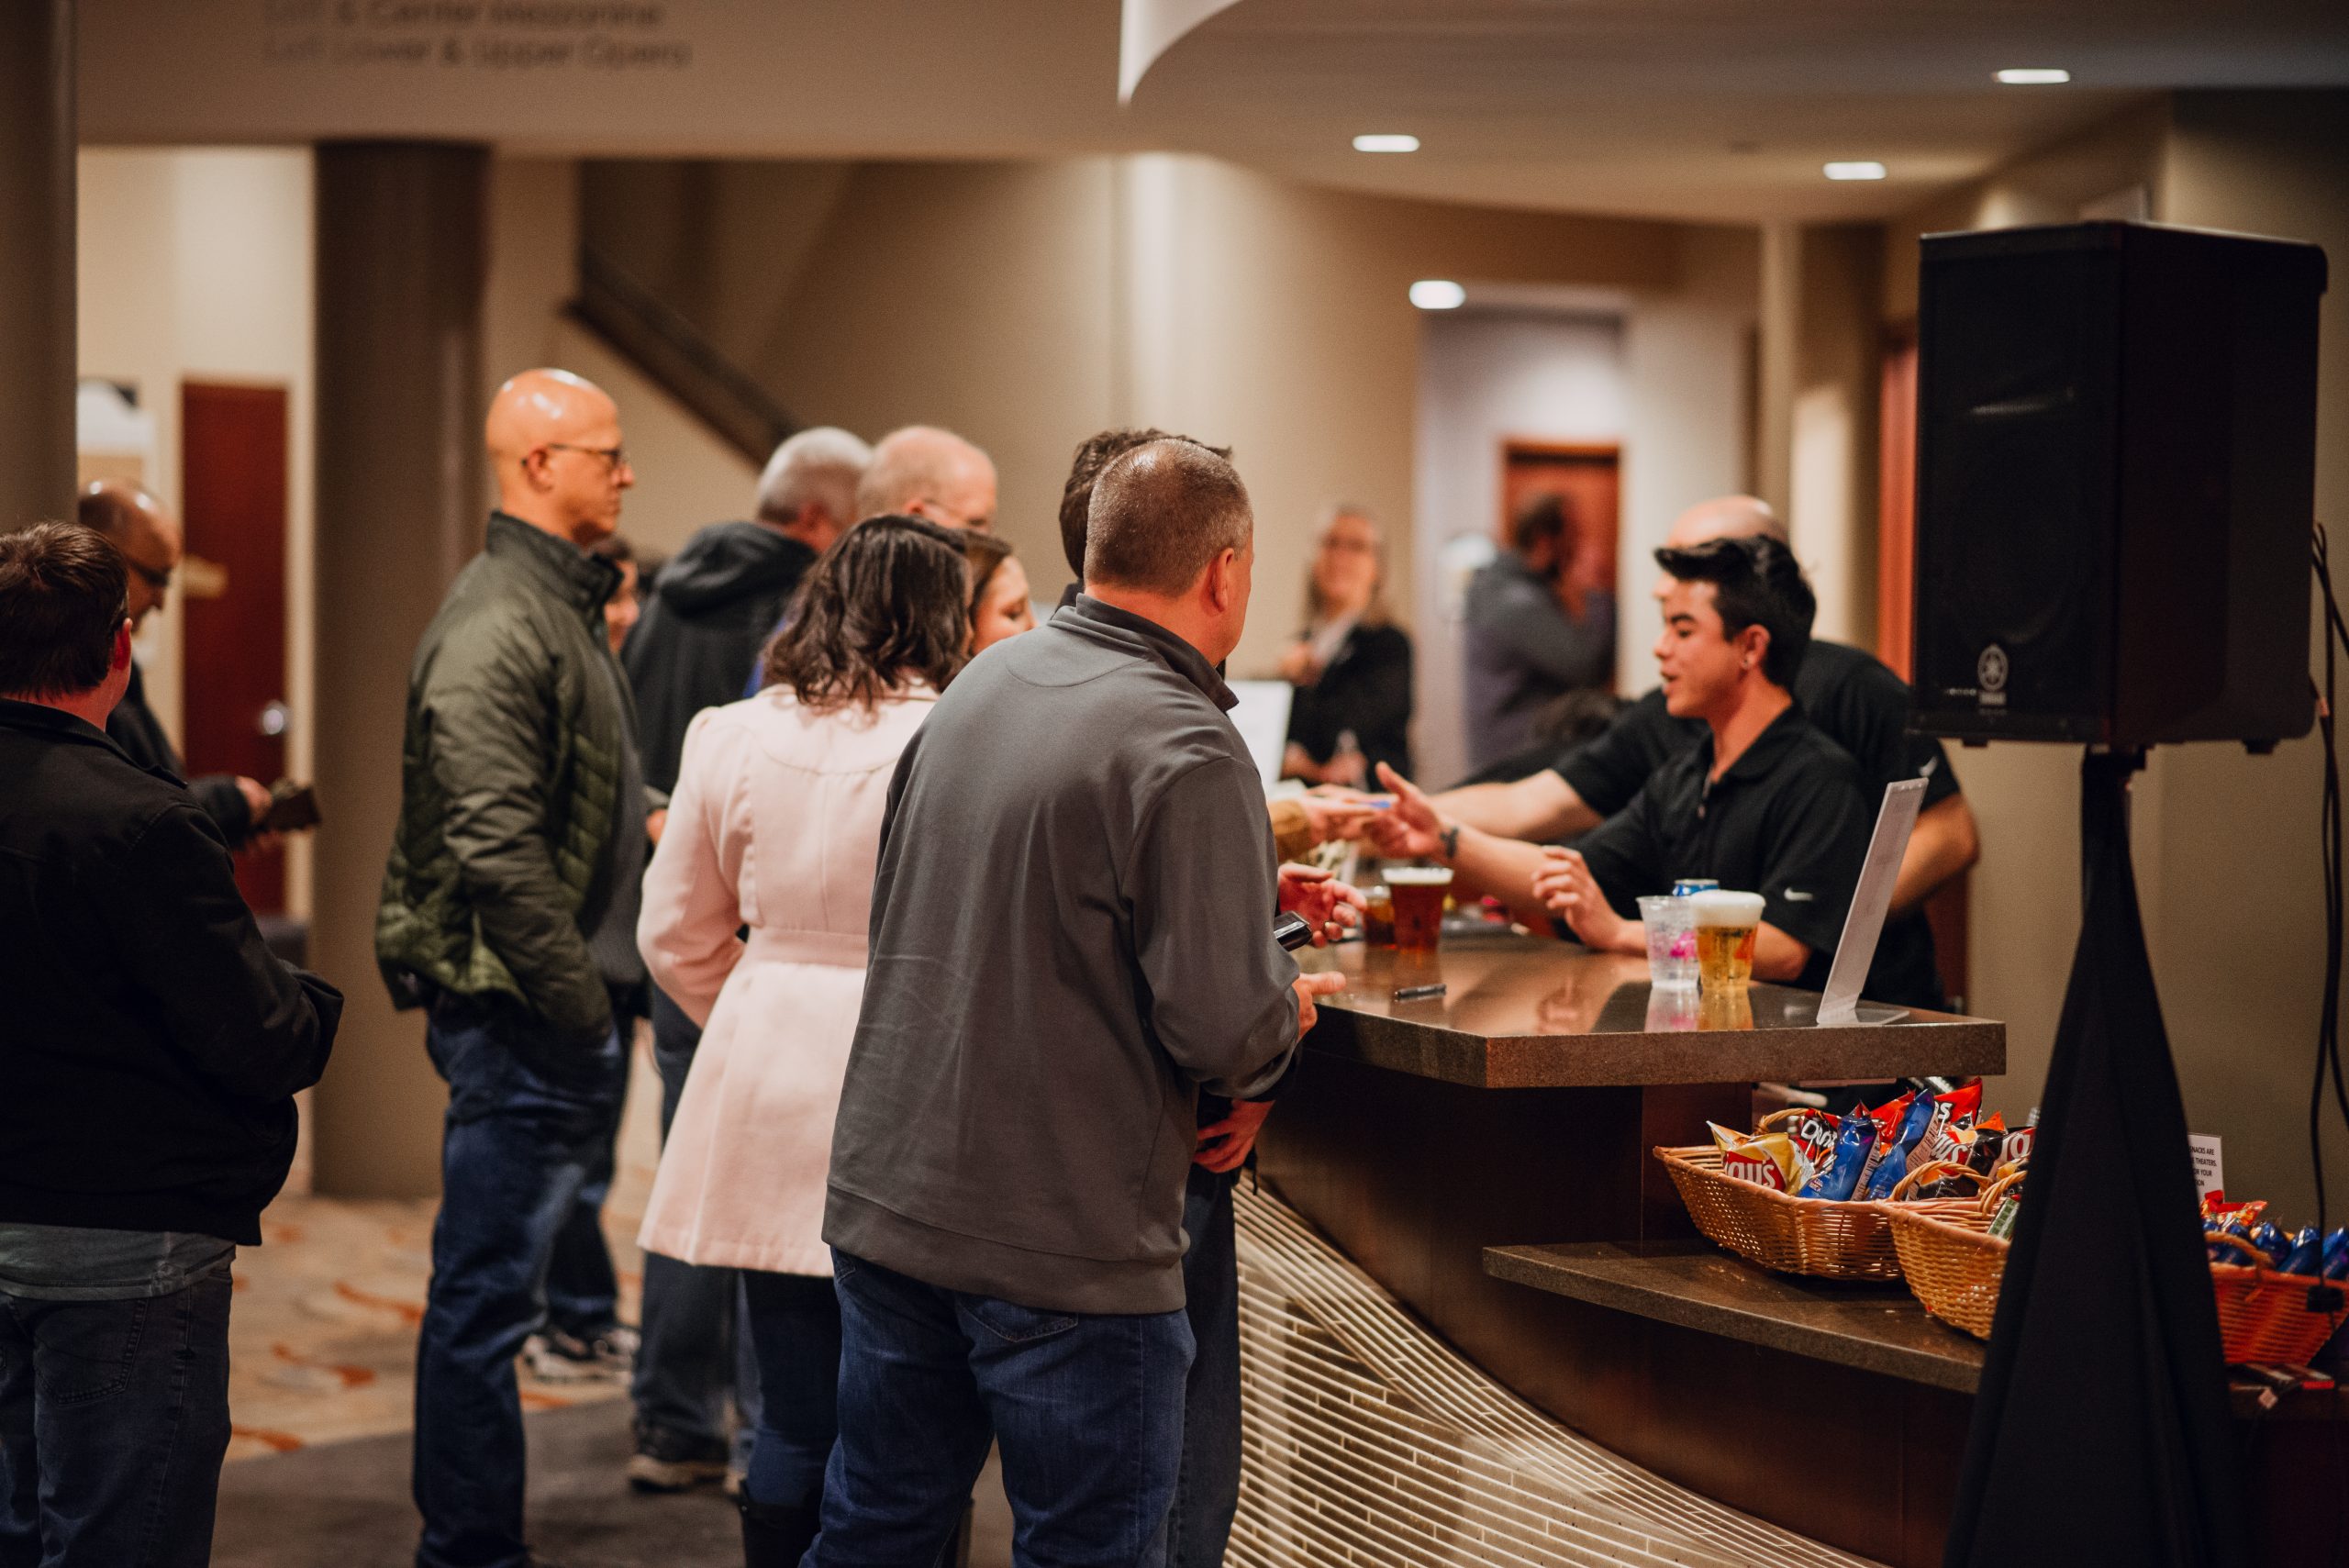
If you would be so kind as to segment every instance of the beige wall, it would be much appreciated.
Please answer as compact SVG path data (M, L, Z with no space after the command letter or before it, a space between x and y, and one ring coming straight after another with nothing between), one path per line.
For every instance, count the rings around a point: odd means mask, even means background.
M1260 517L1258 583L1266 598L1234 663L1244 672L1266 669L1287 634L1315 517L1341 495L1375 507L1396 533L1394 599L1411 603L1412 430L1419 317L1406 293L1418 277L1639 291L1660 313L1641 343L1651 411L1709 406L1738 384L1734 342L1701 325L1740 308L1736 237L1675 225L1565 217L1353 195L1310 188L1201 158L1150 155L1022 162L597 166L587 222L596 243L666 293L802 421L841 424L871 437L912 420L947 424L990 450L1002 475L1000 523L1046 599L1065 581L1054 517L1070 453L1084 436L1110 423L1158 424L1235 447ZM1642 506L1686 505L1668 474L1633 484ZM1728 472L1712 450L1737 438L1725 423L1699 443L1693 472ZM1671 312L1685 299L1696 317L1674 326Z
M2132 834L2149 943L2192 1128L2225 1139L2229 1191L2270 1199L2299 1223L2313 1218L2305 1118L2323 955L2316 840L2321 754L2313 736L2259 759L2221 744L2157 750L2135 787ZM1883 296L1888 318L1914 315L1917 236L1940 229L2076 220L2088 205L2143 185L2151 215L2162 221L2316 240L2336 260L2349 256L2349 95L2184 94L2123 115L1889 226ZM1985 855L1975 877L1972 960L1976 1010L2009 1022L2010 1071L1990 1097L2011 1115L2037 1102L2079 921L2076 755L2070 748L2009 745L1955 754L1983 832ZM2349 517L2349 298L2336 283L2322 309L2317 490L2320 518ZM2332 1203L2349 1203L2349 1138L2335 1131L2327 1148Z
M2136 835L2155 887L2145 910L2153 957L2194 1129L2225 1136L2230 1192L2273 1198L2298 1224L2313 1222L2306 1120L2323 951L2317 828L2322 756L2314 735L2256 759L2232 746L2204 745L2156 752ZM2180 94L2175 99L2154 206L2165 221L2317 241L2329 252L2335 276L2321 307L2316 511L2337 541L2349 540L2349 294L2340 272L2349 261L2349 92L2326 94ZM2329 1116L2328 1195L2335 1215L2349 1206L2349 1135Z

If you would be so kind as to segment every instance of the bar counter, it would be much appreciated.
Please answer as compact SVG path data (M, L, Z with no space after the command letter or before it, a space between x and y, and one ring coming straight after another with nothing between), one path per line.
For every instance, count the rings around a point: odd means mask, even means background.
M1898 1375L1861 1356L1823 1360L1781 1343L1627 1311L1487 1273L1486 1249L1686 1243L1696 1233L1652 1147L1706 1142L1705 1120L1749 1126L1755 1081L1856 1080L2004 1071L2005 1029L1996 1022L1916 1011L1887 1023L1820 1029L1814 995L1758 984L1735 1002L1651 992L1643 959L1597 955L1544 938L1452 936L1438 955L1403 955L1349 944L1300 955L1308 967L1347 973L1349 989L1325 999L1303 1063L1259 1141L1261 1179L1438 1336L1504 1385L1564 1425L1678 1485L1826 1543L1887 1563L1937 1565L1971 1405L1954 1376ZM1442 982L1439 998L1395 1002L1394 990Z

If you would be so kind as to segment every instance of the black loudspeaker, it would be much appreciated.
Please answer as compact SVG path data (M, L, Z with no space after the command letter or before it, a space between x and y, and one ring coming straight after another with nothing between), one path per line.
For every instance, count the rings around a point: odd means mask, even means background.
M2319 299L2325 288L2325 253L2314 245L2144 224L2099 223L1927 236L1920 272L1913 686L1918 728L1970 742L2031 739L2132 747L2199 740L2240 740L2262 748L2310 728L2310 632Z

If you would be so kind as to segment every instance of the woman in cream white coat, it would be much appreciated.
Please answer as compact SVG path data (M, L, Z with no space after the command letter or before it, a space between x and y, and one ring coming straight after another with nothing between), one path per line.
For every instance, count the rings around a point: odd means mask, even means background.
M967 655L969 577L962 544L952 532L914 517L881 517L847 532L809 571L789 622L766 654L764 688L752 698L700 713L689 728L666 828L647 873L639 940L654 981L705 1029L660 1164L640 1239L648 1251L742 1271L763 1405L742 1494L745 1552L750 1563L796 1562L815 1533L824 1467L833 1439L840 1321L821 1228L831 1133L863 989L871 889L888 786L900 753Z

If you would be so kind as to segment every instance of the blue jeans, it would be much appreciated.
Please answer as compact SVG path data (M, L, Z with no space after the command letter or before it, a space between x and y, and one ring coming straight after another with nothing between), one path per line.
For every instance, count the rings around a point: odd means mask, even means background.
M526 1446L513 1361L523 1342L547 1318L546 1280L559 1234L572 1219L600 1161L607 1162L625 1087L626 1056L616 1033L597 1051L558 1041L516 1005L445 996L434 1002L427 1036L432 1061L451 1089L444 1127L442 1200L432 1240L433 1273L418 1343L412 1485L424 1527L417 1558L419 1568L519 1568L527 1560L522 1533Z
M1169 1568L1216 1568L1222 1562L1239 1496L1241 1464L1241 1382L1235 1229L1232 1197L1239 1173L1216 1173L1194 1164L1189 1173L1183 1220L1189 1245L1184 1262L1187 1317L1197 1350L1187 1377L1180 1473L1169 1518L1166 1558Z
M0 1568L200 1568L209 1561L219 1471L230 1434L228 1392L230 1279L226 1267L169 1296L83 1303L0 1296Z
M1059 1568L1130 1568L1160 1562L1180 1458L1185 1381L1194 1348L1184 1312L1116 1317L1051 1312L930 1285L834 1249L842 1338L839 1401L841 1429L826 1475L821 1532L806 1562L813 1568L900 1568L934 1562L958 1523L992 1439L999 1445L1004 1487L1015 1518L1014 1564L1050 1562Z
M762 1405L745 1481L745 1492L754 1502L784 1507L813 1507L820 1497L827 1465L838 1430L837 1396L841 1352L841 1314L831 1279L746 1270L741 1272L747 1336L754 1350Z
M752 1434L760 1415L759 1376L749 1335L736 1333L740 1279L737 1270L696 1265L650 1252L644 1258L640 1343L630 1394L640 1435L657 1430L704 1441L721 1441L725 1434L725 1407L730 1391L740 1423L735 1440L735 1467L747 1468ZM662 1132L666 1140L701 1032L677 1006L655 987L651 995L654 1061L662 1081Z

